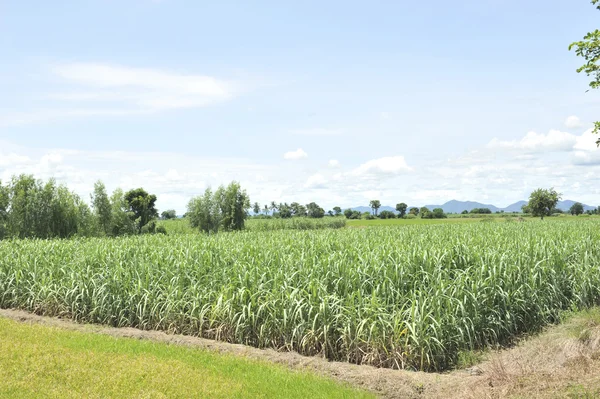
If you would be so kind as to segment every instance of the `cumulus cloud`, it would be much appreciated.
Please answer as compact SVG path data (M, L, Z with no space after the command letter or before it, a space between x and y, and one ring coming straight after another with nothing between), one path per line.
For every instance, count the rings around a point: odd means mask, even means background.
M411 168L407 164L403 156L395 156L391 157L384 157L367 161L352 171L352 175L382 175L380 174L395 175L411 171Z
M542 134L531 131L526 134L521 140L503 141L496 138L492 139L488 144L487 147L493 149L498 149L521 150L532 152L559 151L570 151L576 143L576 136L569 133L556 130L551 130L546 134Z
M576 129L582 127L582 124L580 120L577 116L574 115L567 117L564 123L567 128L572 129Z
M298 150L286 152L283 156L284 159L291 160L297 160L304 159L308 158L308 154L301 148L296 149Z
M318 172L317 174L311 175L307 180L304 186L306 188L326 188L327 182L326 178L320 174Z
M339 161L335 159L331 159L330 161L329 159L328 166L331 168L338 168L340 166L340 162Z
M580 136L577 136L575 145L573 147L574 150L587 151L595 151L599 149L596 143L598 139L598 135L593 134L593 129L589 129Z

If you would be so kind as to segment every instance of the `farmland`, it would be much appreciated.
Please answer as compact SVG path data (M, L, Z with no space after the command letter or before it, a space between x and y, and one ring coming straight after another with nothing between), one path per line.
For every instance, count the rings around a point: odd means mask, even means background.
M322 354L329 359L394 368L429 370L451 369L465 351L510 343L521 334L539 331L543 326L559 321L563 310L589 307L600 300L600 222L593 218L577 220L531 220L524 223L485 223L393 226L350 229L247 231L213 235L179 234L61 240L7 240L0 243L0 307L18 308L46 315L64 315L79 321L177 332L265 348L293 350L306 355Z

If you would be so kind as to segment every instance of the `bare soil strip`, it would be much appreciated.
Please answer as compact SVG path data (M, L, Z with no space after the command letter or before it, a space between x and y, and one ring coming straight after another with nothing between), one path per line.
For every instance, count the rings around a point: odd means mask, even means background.
M126 337L200 348L221 353L225 353L280 364L296 370L306 370L366 389L386 398L502 398L515 397L538 398L585 397L600 395L600 324L584 316L577 316L558 326L553 326L538 336L525 340L513 348L488 354L487 359L475 367L444 373L429 373L375 368L370 366L362 366L341 362L332 362L320 357L306 357L293 352L280 352L270 349L260 349L184 335L173 335L158 331L146 331L133 328L119 328L75 323L71 320L41 316L19 310L0 309L0 316L23 322L41 324L71 330L104 334L116 337Z

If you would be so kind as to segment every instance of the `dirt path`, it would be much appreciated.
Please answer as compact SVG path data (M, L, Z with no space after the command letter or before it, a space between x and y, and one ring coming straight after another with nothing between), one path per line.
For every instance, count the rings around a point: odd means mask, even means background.
M266 350L183 335L172 335L157 331L147 331L131 328L117 328L95 325L79 324L69 320L35 315L24 311L0 309L0 316L23 322L40 324L72 330L105 334L117 337L144 339L172 344L191 346L284 365L292 369L307 370L366 389L386 398L502 398L515 396L537 398L565 397L572 391L576 394L591 392L600 394L600 326L586 319L574 319L560 326L553 327L536 337L526 341L514 348L488 355L488 360L467 370L458 370L443 374L379 369L369 366L359 366L342 362L331 362L319 357L306 357L295 353ZM579 339L571 333L574 329L584 334L584 339Z

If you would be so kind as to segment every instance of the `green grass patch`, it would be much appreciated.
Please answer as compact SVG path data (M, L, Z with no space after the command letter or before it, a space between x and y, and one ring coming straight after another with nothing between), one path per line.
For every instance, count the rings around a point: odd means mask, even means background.
M106 398L188 398L192 397L221 398L365 398L374 397L369 394L305 372L294 372L283 367L229 355L218 354L199 349L125 338L116 338L99 334L68 331L48 326L25 324L0 318L0 398Z

